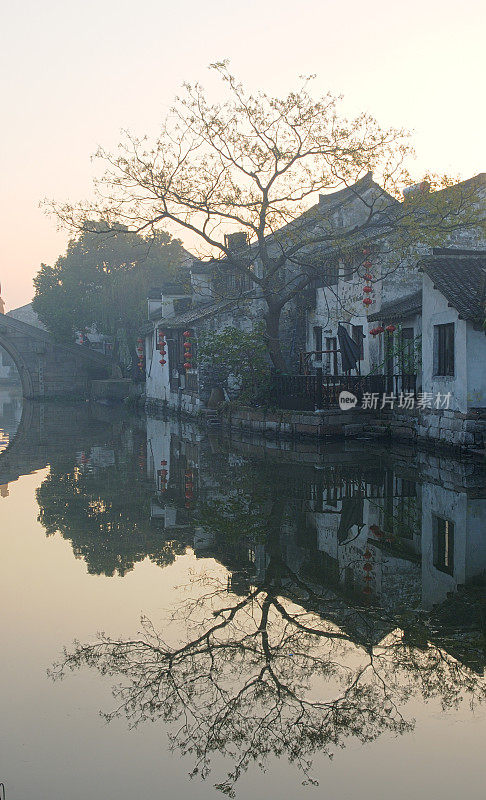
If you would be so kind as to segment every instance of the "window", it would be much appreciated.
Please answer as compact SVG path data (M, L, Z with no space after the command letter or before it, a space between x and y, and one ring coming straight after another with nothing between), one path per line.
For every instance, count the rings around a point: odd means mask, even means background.
M322 360L322 327L318 326L313 327L314 343L314 349L316 352L316 360Z
M328 286L336 285L338 282L338 261L333 261L325 268L326 284Z
M363 338L364 340L363 331L363 325L357 325L359 326L352 325L352 338L356 344L360 346L360 360L364 359L364 353Z
M452 575L454 568L454 523L442 517L434 516L433 521L433 565L440 571Z
M343 281L350 281L353 279L355 272L355 266L351 258L346 258L343 262Z
M313 268L316 274L309 285L314 289L327 287L335 285L338 283L338 263L336 260L332 260L324 264L320 263L315 265Z
M233 272L227 275L225 281L225 290L229 293L236 295L238 295L252 288L252 283L251 277L247 274L236 274Z
M403 374L413 374L415 369L414 346L414 329L411 327L402 328L400 336L401 340L400 353L400 369Z
M438 376L454 376L454 323L448 323L434 326L434 374Z

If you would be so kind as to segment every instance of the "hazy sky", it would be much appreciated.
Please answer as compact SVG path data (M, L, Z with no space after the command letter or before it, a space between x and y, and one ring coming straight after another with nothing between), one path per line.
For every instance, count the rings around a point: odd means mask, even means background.
M418 160L413 169L418 178L425 169L470 176L486 169L482 148L486 128L484 87L486 14L484 2L473 0L394 0L342 0L248 0L238 3L227 0L95 0L27 0L3 5L0 37L2 121L1 132L1 220L0 279L8 310L32 299L32 278L42 261L52 263L66 247L67 237L37 206L43 197L74 201L88 197L94 170L90 157L98 145L114 146L122 128L155 134L160 120L183 80L195 80L212 85L205 67L211 62L229 57L234 71L245 84L282 94L294 86L296 75L316 73L318 90L343 93L350 111L367 110L383 124L413 128Z

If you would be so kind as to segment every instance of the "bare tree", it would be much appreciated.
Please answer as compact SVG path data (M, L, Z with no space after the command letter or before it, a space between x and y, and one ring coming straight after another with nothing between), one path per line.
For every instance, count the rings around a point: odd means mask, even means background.
M224 260L227 268L243 277L263 303L266 341L274 367L285 370L279 334L281 310L326 267L326 261L354 249L366 240L384 238L392 230L397 232L394 251L403 254L418 238L432 240L458 224L464 197L432 199L424 196L408 204L396 201L401 187L411 182L405 164L412 152L406 131L382 127L366 112L348 120L339 113L340 98L328 94L315 100L310 93L309 79L303 79L300 88L281 98L247 92L231 74L225 61L211 65L225 84L228 98L223 102L211 103L199 83L185 85L185 94L177 99L154 143L127 134L114 155L100 149L97 155L108 167L96 186L97 200L93 205L52 205L61 222L78 229L96 216L112 225L119 222L138 234L167 224L193 237L200 245L200 255ZM354 219L346 225L336 219L335 210L321 203L308 208L318 195L350 186L360 207ZM234 249L229 243L226 233L240 231L249 245ZM370 188L367 176L374 171L381 185Z

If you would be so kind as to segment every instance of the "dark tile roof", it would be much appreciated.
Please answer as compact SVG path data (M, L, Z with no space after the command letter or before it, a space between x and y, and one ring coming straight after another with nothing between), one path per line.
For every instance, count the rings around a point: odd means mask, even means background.
M221 300L221 301L204 304L200 304L181 314L168 317L163 320L163 324L168 327L183 327L207 318L212 316L234 305L234 301L230 300Z
M207 319L227 309L238 309L239 302L255 299L255 292L251 290L236 299L222 300L214 302L197 305L186 312L161 319L157 316L163 326L169 328L181 328L189 326ZM153 322L148 322L141 329L140 333L149 333L153 328ZM155 321L157 315L153 314L150 319Z
M431 279L435 288L441 292L447 300L449 305L457 310L459 318L482 324L485 318L486 286L486 251L474 251L456 250L452 249L446 249L434 250L433 255L423 258L419 263L419 268L425 272Z
M368 321L394 321L407 318L415 315L421 313L422 307L422 291L421 289L411 294L406 296L395 301L383 304L380 311L369 315Z

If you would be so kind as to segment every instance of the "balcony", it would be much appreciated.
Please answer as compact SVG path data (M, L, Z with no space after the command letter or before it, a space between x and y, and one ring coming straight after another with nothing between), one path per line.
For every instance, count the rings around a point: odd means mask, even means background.
M360 376L338 375L272 375L270 389L270 398L272 403L279 408L291 410L310 410L339 407L339 396L342 391L348 391L356 396L358 404L362 404L364 394L377 395L379 399L378 408L380 408L383 395L393 395L398 399L400 395L412 395L416 400L416 375L399 374L395 375L372 375Z

